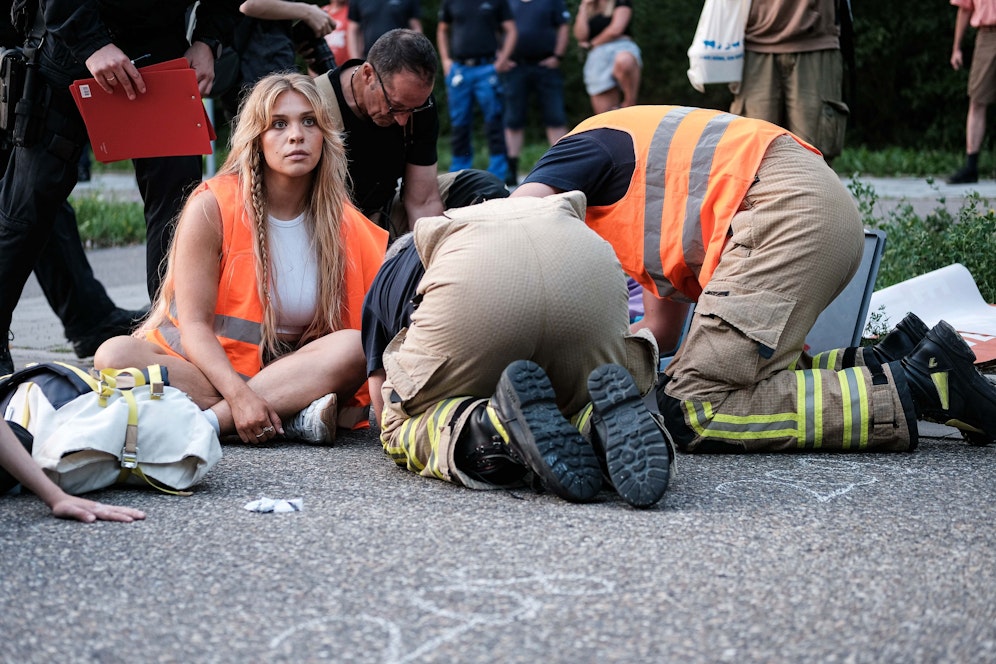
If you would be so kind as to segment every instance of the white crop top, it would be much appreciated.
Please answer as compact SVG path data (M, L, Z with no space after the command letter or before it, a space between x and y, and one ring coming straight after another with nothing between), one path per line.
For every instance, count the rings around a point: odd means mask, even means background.
M271 292L278 334L300 336L314 317L317 306L318 271L316 258L302 214L293 220L283 221L268 215Z

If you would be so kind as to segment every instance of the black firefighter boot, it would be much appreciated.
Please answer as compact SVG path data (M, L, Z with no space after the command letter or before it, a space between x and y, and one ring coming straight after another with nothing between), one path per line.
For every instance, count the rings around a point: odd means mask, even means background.
M592 425L592 447L604 458L606 474L617 492L629 505L636 507L649 507L660 501L668 487L674 452L669 436L647 408L629 372L620 365L608 364L596 368L588 377L588 387L593 406Z
M928 329L921 319L910 311L880 342L866 349L871 351L880 364L884 364L900 360L912 352L917 345L928 333Z
M520 360L510 364L501 375L494 395L487 404L477 406L458 438L457 451L465 460L456 464L463 470L477 461L484 464L495 463L507 466L499 457L507 456L511 462L532 471L546 489L571 502L582 502L594 499L601 487L601 472L595 452L557 408L554 390L542 368L530 361ZM482 447L480 455L471 453L478 444ZM485 473L471 470L490 482Z
M972 444L983 445L996 441L996 387L975 368L975 354L950 324L943 320L930 330L914 350L901 361L913 396L914 405L919 418L940 422L958 428Z

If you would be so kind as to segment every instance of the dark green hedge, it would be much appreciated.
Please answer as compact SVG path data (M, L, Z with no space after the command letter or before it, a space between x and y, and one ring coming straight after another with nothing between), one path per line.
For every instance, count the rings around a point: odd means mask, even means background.
M856 46L856 93L846 99L853 109L847 136L847 145L863 144L876 148L893 145L962 151L964 140L967 70L953 72L949 63L956 10L945 0L908 0L900 2L853 2ZM693 35L702 4L701 0L635 0L634 32L644 54L644 71L640 103L665 103L727 109L731 97L724 85L709 86L705 95L695 91L687 81L687 49ZM564 62L568 114L572 125L591 113L581 79L582 56L572 38L568 56ZM439 0L422 0L424 28L434 43ZM445 94L440 78L436 96L445 104ZM573 16L579 0L566 0ZM970 57L972 31L964 46Z

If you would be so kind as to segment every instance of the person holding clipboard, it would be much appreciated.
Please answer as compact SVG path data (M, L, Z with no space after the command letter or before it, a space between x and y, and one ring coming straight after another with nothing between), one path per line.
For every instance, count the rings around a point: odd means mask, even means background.
M224 3L210 0L199 3L195 11L196 24L191 41L187 39L187 10L195 2L140 0L40 0L40 19L32 29L29 45L36 46L34 80L25 87L36 95L35 140L16 146L0 185L0 284L0 334L5 345L13 312L28 276L38 262L53 231L57 214L76 184L78 156L87 139L86 128L69 90L72 81L92 76L105 91L121 88L130 100L147 91L137 66L157 63L180 57L186 58L196 73L200 95L209 93L214 79L214 60L219 51L226 16L237 10ZM186 194L202 177L201 156L195 155L133 160L138 186L144 202L147 227L147 290L153 298L161 281L160 267L170 240L172 223ZM70 261L49 261L44 267L68 294L76 286L80 273L90 269L81 248Z

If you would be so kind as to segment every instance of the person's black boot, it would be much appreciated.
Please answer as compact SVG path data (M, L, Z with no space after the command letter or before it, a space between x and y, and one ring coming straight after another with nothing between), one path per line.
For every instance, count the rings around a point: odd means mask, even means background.
M602 479L601 471L595 452L557 408L555 394L548 377L541 367L529 360L519 360L510 364L502 374L490 403L504 433L503 438L514 458L520 459L536 476L546 489L569 501L582 502L593 499L601 489Z
M928 328L919 317L910 311L880 342L869 348L881 365L894 361L900 360L910 353L925 336L928 332Z
M70 340L76 357L85 358L94 355L97 349L103 342L112 337L130 335L149 313L148 308L136 310L127 310L119 308L115 308L100 325L92 330L87 334Z
M587 383L593 407L592 424L593 449L605 454L605 466L609 479L617 492L626 502L635 507L649 507L661 500L669 484L671 463L673 459L673 447L666 433L647 408L629 372L619 365L609 364L597 368L589 375Z
M529 471L522 460L513 455L500 430L491 419L494 414L493 408L490 412L486 404L478 404L469 415L467 420L461 429L455 445L454 454L456 466L462 472L476 480L500 487L513 487L521 484Z
M996 441L996 387L975 368L975 354L950 324L943 320L932 328L914 350L901 361L913 398L917 417L943 423L960 429L968 440L974 444L988 444Z
M976 183L978 180L978 163L979 153L970 153L966 155L966 162L962 167L946 180L948 184L957 184Z

